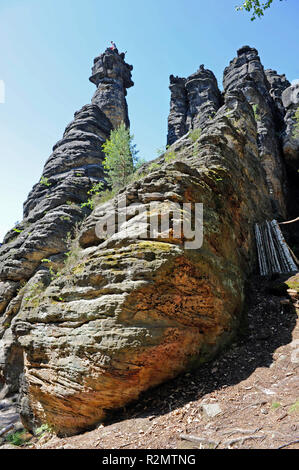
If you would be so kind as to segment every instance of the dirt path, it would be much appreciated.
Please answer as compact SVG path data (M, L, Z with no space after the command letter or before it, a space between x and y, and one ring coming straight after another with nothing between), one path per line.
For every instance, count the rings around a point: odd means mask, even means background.
M299 426L299 379L298 375L299 355L299 322L293 305L280 303L284 298L267 293L267 283L253 278L248 294L248 322L242 334L232 347L215 360L192 373L188 373L172 381L144 394L140 401L110 417L110 421L93 431L77 436L59 439L46 434L38 440L35 438L26 444L38 448L69 448L128 449L141 448L146 449L169 448L280 448L299 448Z

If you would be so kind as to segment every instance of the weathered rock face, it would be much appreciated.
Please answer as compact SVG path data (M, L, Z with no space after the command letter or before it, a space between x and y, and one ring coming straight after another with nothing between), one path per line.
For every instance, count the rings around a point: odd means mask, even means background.
M31 296L49 282L51 277L46 263L41 263L42 259L49 259L51 265L58 269L63 265L68 239L72 236L75 226L87 215L88 209L80 207L88 198L88 192L94 183L104 180L102 162L104 158L101 148L113 128L112 123L96 104L88 104L76 113L72 122L67 126L62 139L53 148L53 152L45 165L41 179L33 188L24 204L24 219L18 226L8 232L0 249L0 313L2 313L0 329L0 382L6 382L1 394L15 392L18 387L18 374L22 368L23 354L10 330L11 319L18 311L24 298ZM107 80L112 79L112 70L108 67L100 72L102 82L107 71ZM123 57L114 53L111 68L117 59L120 64L124 64ZM120 99L121 93L116 96L110 94L109 103L112 108L114 100ZM106 65L110 54L106 53L99 57ZM125 89L123 88L122 103L125 103ZM128 82L130 74L128 70L127 75L122 74ZM101 80L96 74L94 80ZM117 108L118 100L114 105Z
M256 126L252 110L243 95L233 92L227 94L226 104L206 126L196 144L187 136L172 148L177 154L177 161L161 163L161 168L127 187L120 195L129 203L127 216L114 235L103 240L96 237L96 224L104 214L111 214L117 203L116 198L97 207L83 225L79 239L80 247L76 264L63 268L59 276L40 294L37 305L24 304L12 325L25 354L25 392L21 398L23 420L31 427L46 420L60 434L72 434L91 427L104 418L106 410L119 407L138 397L140 392L174 376L188 367L192 367L211 356L233 336L242 311L244 279L255 263L252 223L271 215L271 209L256 142ZM138 207L146 207L152 216L160 211L166 214L172 205L183 201L204 203L204 240L202 249L185 249L181 239L174 238L172 228L156 239L150 238L138 239L138 235L148 228L148 221L135 214Z
M290 169L296 172L299 170L299 124L296 119L295 114L299 107L299 83L284 90L282 94L282 100L285 110L286 108L285 121L285 131L283 137L283 149L286 162Z
M170 145L174 143L178 139L187 133L186 116L187 116L188 104L187 95L185 87L186 80L185 78L175 77L172 74L170 77L170 84L169 88L171 92L170 109L168 120L168 127L167 144Z
M131 78L131 72L133 67L124 61L124 53L120 54L108 48L104 53L94 59L94 65L92 69L92 75L89 80L98 87L92 99L92 103L97 105L105 114L110 120L115 129L123 122L129 127L129 123L128 110L125 96L127 94L126 89L134 85Z
M258 128L258 142L260 157L266 172L267 182L274 210L277 216L286 216L286 177L284 164L280 150L277 123L275 117L276 111L275 104L270 94L270 85L268 81L256 49L245 46L238 50L238 56L230 62L230 64L224 71L223 85L225 92L235 89L241 90L250 104L252 105L255 111L255 116Z
M123 120L127 123L126 87L132 86L131 69L124 61L124 55L108 50L96 59L91 79L98 87L91 104L83 107L67 127L62 140L56 144L45 166L42 179L33 189L24 205L24 221L8 233L0 250L0 378L3 395L19 389L22 421L30 430L46 422L59 434L73 434L92 427L104 418L108 410L121 407L137 397L141 392L207 360L233 337L242 313L246 277L256 264L253 225L273 217L273 209L284 211L284 166L279 150L279 140L274 131L279 114L289 120L282 105L294 115L293 99L286 100L288 88L280 93L286 83L272 72L268 81L255 49L243 47L226 70L224 79L225 101L223 106L214 75L203 67L188 79L171 78L171 112L169 118L169 143L174 142L168 155L161 157L155 166L148 164L138 180L121 190L118 196L103 204L98 204L92 212L82 206L93 183L104 180L101 147L111 130ZM177 223L184 217L193 218L196 203L203 204L203 245L195 247L186 243L190 237L176 233ZM116 223L116 232L106 237L97 229L104 219L110 228ZM171 221L154 234L151 222L170 217ZM293 121L284 130L286 140L294 126ZM184 203L194 204L190 214ZM189 130L201 128L201 132L193 133Z
M203 65L201 65L198 71L187 78L185 86L186 88L189 106L188 106L186 122L187 129L193 129L200 128L210 119L215 115L221 104L221 96L218 87L216 78L211 70L205 69Z
M168 129L167 144L171 145L188 131L194 129L200 129L204 126L208 119L212 118L221 105L221 96L218 88L217 81L214 75L210 70L206 69L201 65L198 71L187 78L188 79L170 76L170 87L171 93L170 112L168 120Z
M102 160L105 158L101 148L112 129L111 123L97 105L92 104L84 106L80 111L75 113L75 119L67 126L62 139L53 148L53 152L46 163L43 172L41 182L34 186L28 197L27 201L24 204L24 215L27 219L30 214L30 218L40 217L41 212L47 212L53 208L64 204L68 201L78 204L85 201L87 192L90 187L91 180L103 180L103 173Z
M282 102L282 92L290 86L290 82L286 78L285 74L279 75L276 70L268 69L264 71L270 86L269 92L274 102L276 110L277 111L276 116L279 125L282 129L284 118L285 112L285 108Z

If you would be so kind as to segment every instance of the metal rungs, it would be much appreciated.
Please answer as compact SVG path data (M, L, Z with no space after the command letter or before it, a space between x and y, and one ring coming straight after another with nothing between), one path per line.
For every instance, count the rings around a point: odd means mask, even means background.
M271 222L267 221L262 224L255 224L255 234L257 249L260 274L264 276L273 274L274 273L280 273L297 272L298 268L293 258L286 242L276 220L274 218Z

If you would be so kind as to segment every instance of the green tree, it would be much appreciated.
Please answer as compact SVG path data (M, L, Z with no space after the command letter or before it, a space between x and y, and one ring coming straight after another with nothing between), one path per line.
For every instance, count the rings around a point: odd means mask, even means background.
M260 0L247 0L243 1L242 5L236 7L236 11L240 11L244 10L252 13L251 21L254 21L257 17L262 18L260 17L264 16L264 11L270 7L273 1L273 0L262 1Z
M105 169L107 173L107 178L108 182L114 190L124 186L129 182L130 176L133 173L138 160L136 146L133 142L133 137L123 122L119 127L111 132L110 137L103 145L103 150L106 157L103 163Z

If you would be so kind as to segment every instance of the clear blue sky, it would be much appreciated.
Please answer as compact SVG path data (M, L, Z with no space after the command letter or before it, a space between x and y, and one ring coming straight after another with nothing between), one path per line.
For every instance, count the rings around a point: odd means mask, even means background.
M93 58L110 45L110 40L114 40L121 51L127 51L127 61L134 65L133 76L136 85L128 91L128 103L132 130L141 157L148 159L156 157L156 149L165 145L170 94L168 88L170 74L186 76L196 71L199 65L203 63L214 72L221 88L223 69L236 54L236 50L243 45L248 44L258 49L265 68L274 68L280 73L285 73L290 81L299 78L298 61L298 28L299 0L275 1L262 19L251 23L249 13L236 13L235 8L242 0L0 0L0 41L1 47L0 78L5 84L5 103L0 104L0 154L1 158L0 181L0 241L5 233L18 220L22 220L22 205L32 186L39 180L43 166L54 145L61 137L65 127L72 119L74 112L90 101L95 88L88 80Z

